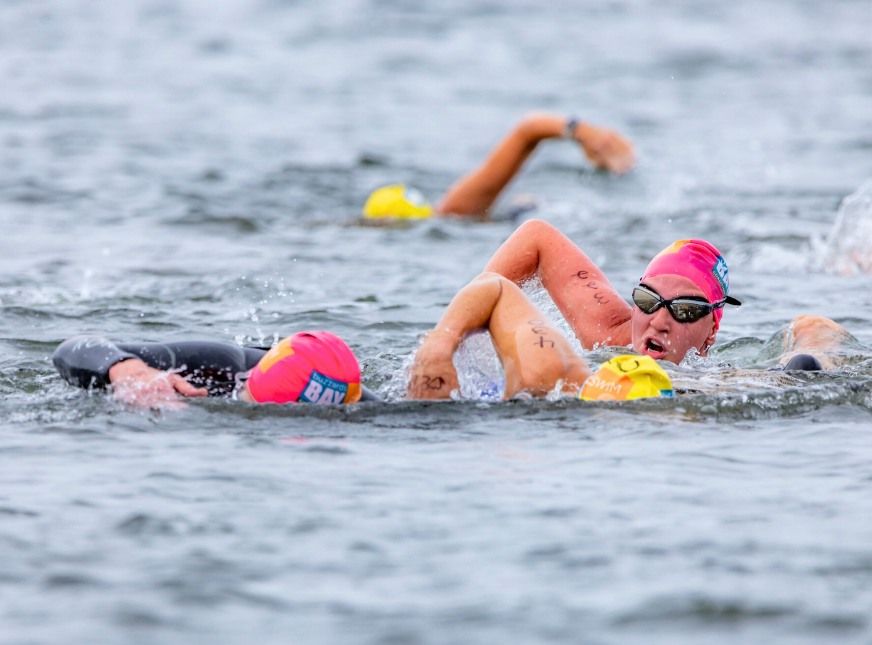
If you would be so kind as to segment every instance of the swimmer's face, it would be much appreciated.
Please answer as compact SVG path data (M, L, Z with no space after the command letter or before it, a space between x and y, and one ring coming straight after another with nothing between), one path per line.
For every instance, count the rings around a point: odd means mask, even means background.
M704 356L715 339L716 334L714 314L710 314L695 322L689 323L679 323L672 316L666 307L661 307L652 314L646 314L633 304L631 324L632 328L632 345L637 353L648 355L658 360L667 360L678 364L692 348L696 350ZM665 300L683 296L697 296L705 298L704 293L689 278L670 274L645 278L645 284L654 290Z

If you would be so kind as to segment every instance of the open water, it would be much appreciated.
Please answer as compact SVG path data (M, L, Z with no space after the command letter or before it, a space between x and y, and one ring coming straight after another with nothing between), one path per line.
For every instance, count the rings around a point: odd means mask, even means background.
M872 366L872 289L840 257L870 258L869 210L859 198L828 241L842 199L872 178L872 3L861 1L611 2L324 0L62 2L11 0L0 5L0 642L7 644L78 643L872 643ZM552 401L414 403L401 401L403 370L419 339L458 288L477 273L514 224L431 221L412 227L363 227L355 219L367 192L381 183L406 180L434 199L530 109L572 114L624 130L639 146L639 169L621 179L592 172L566 142L545 146L511 191L538 197L539 212L581 244L627 293L648 258L675 237L705 236L719 245L731 262L734 292L746 304L724 316L718 353L672 370L676 379L705 393L619 406ZM363 361L365 381L391 401L348 409L262 408L219 400L199 401L177 412L140 412L65 385L48 361L56 343L76 333L100 333L119 340L205 338L261 343L305 327L329 328L347 337ZM859 339L843 368L801 379L765 371L773 351L767 340L799 312L823 313L846 325ZM468 349L465 378L489 358L481 346Z

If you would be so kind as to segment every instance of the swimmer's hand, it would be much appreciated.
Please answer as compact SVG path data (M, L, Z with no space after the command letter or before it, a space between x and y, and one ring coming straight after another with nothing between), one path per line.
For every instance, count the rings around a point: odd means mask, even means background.
M620 174L628 172L635 165L635 153L631 142L616 131L591 125L587 123L580 123L575 131L574 137L579 143L589 161L598 169Z
M108 373L114 396L117 400L134 407L158 409L176 409L184 406L179 397L204 397L208 395L207 388L198 388L190 384L179 374L158 370L149 366L140 359L128 359L115 364L110 369Z
M424 341L416 353L411 369L407 393L409 399L449 399L453 390L459 390L459 382L452 360L454 348L450 343L446 344L434 335L430 335Z

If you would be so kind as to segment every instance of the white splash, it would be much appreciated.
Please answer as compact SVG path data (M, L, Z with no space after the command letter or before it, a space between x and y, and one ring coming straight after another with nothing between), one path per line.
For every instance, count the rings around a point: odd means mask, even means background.
M832 228L816 254L821 266L825 271L842 275L854 275L862 273L872 273L872 180L868 180L856 191L844 199L840 207Z

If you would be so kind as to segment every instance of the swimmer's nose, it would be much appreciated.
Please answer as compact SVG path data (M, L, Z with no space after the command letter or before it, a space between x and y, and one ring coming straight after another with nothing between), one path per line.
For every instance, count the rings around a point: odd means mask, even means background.
M661 307L652 315L649 324L656 329L668 329L671 325L673 319L666 307Z

